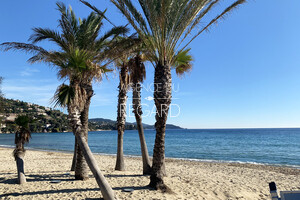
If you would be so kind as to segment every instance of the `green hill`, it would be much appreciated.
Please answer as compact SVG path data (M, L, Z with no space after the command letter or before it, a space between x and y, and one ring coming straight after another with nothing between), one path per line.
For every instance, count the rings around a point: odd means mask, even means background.
M91 126L93 126L93 129L102 129L106 130L108 129L112 130L116 130L116 121L102 118L93 118L95 119L89 119L90 125ZM133 130L137 129L136 124L137 123L134 123L126 122L125 127L126 130ZM183 129L180 127L175 125L169 124L167 124L166 127L168 129ZM154 125L151 125L143 123L143 128L146 129L155 129Z
M23 102L23 101L8 99L2 98L2 107L0 115L1 119L1 129L0 129L2 133L14 133L16 128L16 124L14 122L15 118L20 114L24 115L24 114L29 116L34 119L34 123L30 124L30 128L32 132L65 132L71 130L68 125L67 115L62 112L58 110L54 110L50 108L41 106L35 104Z

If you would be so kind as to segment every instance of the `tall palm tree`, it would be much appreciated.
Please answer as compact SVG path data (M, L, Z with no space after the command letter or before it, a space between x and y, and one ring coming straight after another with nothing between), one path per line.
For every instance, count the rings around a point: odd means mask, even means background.
M171 73L171 67L176 59L176 55L180 55L181 52L186 50L186 48L194 39L235 8L247 0L237 0L209 22L209 23L199 30L194 30L202 20L204 16L211 11L214 6L220 1L218 0L196 0L192 1L186 0L138 0L143 13L140 13L131 0L110 0L121 12L127 19L137 32L145 44L155 67L154 88L154 99L157 111L155 127L156 129L156 136L153 154L152 174L150 177L150 186L156 189L166 190L167 188L163 181L163 168L165 160L165 132L168 113L171 102L172 93L171 82L172 84ZM192 35L192 37L187 37Z
M125 169L123 150L123 139L125 127L126 119L126 112L127 94L129 87L130 82L129 78L128 69L128 59L126 55L123 56L123 57L117 60L116 64L120 71L119 74L119 84L118 88L119 92L118 97L117 118L117 124L118 138L117 143L118 141L117 148L117 156L115 170L124 171Z
M23 184L26 183L26 179L24 171L24 162L23 157L24 159L25 153L24 144L29 142L30 138L31 138L31 134L29 126L32 120L27 116L25 115L19 115L15 120L15 122L18 126L15 136L15 142L16 146L13 152L14 157L16 161L18 178L18 182L19 184Z
M138 91L133 88L133 113L135 113L137 125L141 146L142 157L143 163L143 174L150 174L151 170L149 157L143 129L142 120L142 114L140 94L140 84L139 82L143 82L144 78L140 77L142 79L136 78L143 74L135 74L139 71L144 70L145 74L145 69L143 63L139 66L134 66L137 64L131 59L125 63L125 61L129 54L135 53L137 46L141 46L141 40L135 37L135 33L133 35L124 40L123 38L124 43L115 45L115 50L116 48L120 56L116 60L116 64L120 69L120 76L119 74L120 82L118 87L119 89L118 102L117 121L118 139L117 152L117 156L115 169L121 171L125 170L124 156L123 151L123 139L125 127L126 119L126 112L127 92L130 85L134 85L139 86L139 90ZM79 0L84 4L100 15L103 13L94 6L83 0ZM141 55L137 54L138 58L134 57L134 58L139 59ZM113 25L113 23L106 18L107 21ZM135 67L140 68L140 70L134 70ZM128 77L133 77L133 80L129 79L128 81ZM128 70L131 70L131 73L127 74ZM127 62L131 62L129 66ZM137 82L131 82L136 80ZM132 76L129 74L133 73Z
M130 79L132 90L132 102L133 112L135 116L140 141L142 157L143 167L143 175L147 175L151 173L151 166L148 151L146 142L144 134L144 131L142 121L142 117L143 111L142 113L141 96L141 84L144 80L146 77L146 71L144 63L145 59L145 55L138 51L135 55L135 56L130 59L128 65L129 67Z
M69 89L72 95L67 105L69 114L69 121L78 143L76 168L81 169L77 171L82 171L83 165L81 167L79 161L83 156L94 175L103 195L104 199L115 199L114 194L111 188L100 171L87 143L88 121L88 114L91 98L93 95L92 80L101 80L102 74L106 70L101 63L111 56L107 47L111 41L119 35L127 32L126 28L122 26L113 28L100 37L98 37L100 29L103 25L102 20L104 15L99 15L95 13L91 13L86 19L77 19L71 8L67 9L63 3L57 3L57 7L61 14L61 18L59 21L60 32L48 29L38 28L33 28L34 34L28 39L32 42L31 44L10 42L1 44L4 50L23 50L35 55L29 59L29 63L43 62L57 67L58 71L58 76L60 79L69 80ZM39 46L35 45L36 43L44 40L48 40L55 43L59 48L59 50L53 50L49 51ZM83 172L76 175L80 179L84 179L87 177Z

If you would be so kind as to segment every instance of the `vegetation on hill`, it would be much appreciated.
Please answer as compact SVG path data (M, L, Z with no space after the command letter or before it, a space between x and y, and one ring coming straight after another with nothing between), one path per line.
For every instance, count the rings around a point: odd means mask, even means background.
M0 113L4 112L3 111L3 95L1 87L3 78L4 77L0 77ZM3 120L2 116L0 116L0 128L2 125L2 120Z
M34 104L28 103L22 101L2 98L2 102L3 106L3 110L0 115L2 117L2 121L1 132L4 133L13 133L17 130L17 126L14 121L18 115L23 114L21 115L26 115L34 119L34 122L30 124L30 128L31 132L62 132L71 131L68 125L67 115L60 111L45 107Z
M89 119L89 126L91 130L95 130L99 129L106 130L116 130L116 121L108 119L100 118L95 118L93 119ZM136 130L137 128L137 126L135 122L134 123L126 122L125 125L125 129L128 130ZM166 127L168 129L182 129L181 127L171 124L167 124ZM146 129L155 129L154 125L151 125L143 123L143 128Z

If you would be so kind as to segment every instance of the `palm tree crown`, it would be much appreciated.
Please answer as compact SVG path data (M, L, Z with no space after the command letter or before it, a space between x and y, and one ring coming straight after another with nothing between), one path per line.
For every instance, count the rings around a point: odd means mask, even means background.
M218 0L142 0L138 0L143 12L143 16L134 5L131 0L111 0L123 14L138 33L141 38L145 43L150 52L151 58L156 64L158 63L172 65L176 59L176 55L180 55L180 52L184 51L188 44L204 31L239 5L245 2L247 0L238 0L225 9L222 13L213 18L208 24L198 31L193 31L201 21L204 16L220 1ZM192 34L193 34L190 40L185 40ZM186 45L182 45L184 41Z
M106 72L105 65L101 65L101 62L105 61L109 55L107 48L108 41L110 41L120 34L123 34L127 32L127 28L123 26L115 27L110 30L100 37L98 37L101 28L103 24L102 21L104 17L93 12L85 19L77 19L71 7L67 8L63 3L58 2L57 7L61 14L61 17L59 21L60 32L46 28L33 28L34 33L29 37L30 44L13 42L0 44L6 50L14 49L15 50L22 50L34 54L28 61L31 63L42 62L58 67L58 78L63 79L71 76L73 80L85 80L86 83L94 79L101 79L102 72ZM60 48L57 51L53 50L48 51L41 47L34 44L46 40L56 43L55 44Z
M16 133L15 142L15 144L18 144L20 141L22 144L27 143L28 143L31 137L31 133L30 130L29 125L32 121L28 116L24 115L20 115L15 119L15 123L18 125L18 129Z

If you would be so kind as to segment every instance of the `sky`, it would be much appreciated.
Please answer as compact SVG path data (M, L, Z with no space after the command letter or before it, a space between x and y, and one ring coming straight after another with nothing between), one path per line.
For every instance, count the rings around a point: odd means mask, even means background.
M299 23L300 15L300 0L283 1L279 0L248 0L248 2L230 14L207 32L202 34L189 45L194 60L192 71L183 77L178 77L172 72L173 94L173 100L167 123L175 124L185 128L262 128L285 127L300 127L300 27ZM0 76L4 77L2 90L6 98L11 98L46 106L51 106L50 101L56 89L62 82L57 79L55 68L44 64L30 64L26 62L30 55L20 52L0 52ZM33 27L57 29L59 13L56 9L55 1L28 0L24 1L11 0L1 2L0 11L0 42L26 42L32 32ZM92 99L89 118L106 118L115 120L117 115L118 71L114 71L99 83L94 84L95 95ZM155 124L155 109L153 105L153 87L154 69L151 63L146 63L147 77L143 85L142 93L143 113L144 111L143 123ZM107 16L115 25L123 25L127 23L125 19L115 7L107 0L88 0L101 10L107 9ZM92 11L77 0L62 0L67 5L71 5L77 16L83 18ZM134 122L134 118L130 106L132 93L128 92L127 121ZM211 13L218 13L232 1L225 0ZM56 49L54 45L48 42L38 44L47 49ZM102 34L111 27L107 22ZM205 19L200 25L207 23L209 19Z

